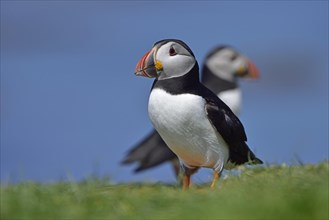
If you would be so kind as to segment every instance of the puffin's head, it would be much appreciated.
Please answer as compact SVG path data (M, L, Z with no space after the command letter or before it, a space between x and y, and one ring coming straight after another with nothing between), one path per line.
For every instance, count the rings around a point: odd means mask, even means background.
M137 64L135 70L135 75L153 78L154 77L158 78L159 80L182 76L189 72L193 68L196 63L195 56L191 50L183 41L175 39L165 39L167 40L162 40L155 43L150 51L147 52L140 60Z
M227 46L219 46L210 51L206 57L204 64L213 74L220 78L232 81L237 77L252 79L259 79L259 72L253 62L245 56L236 51L234 48Z

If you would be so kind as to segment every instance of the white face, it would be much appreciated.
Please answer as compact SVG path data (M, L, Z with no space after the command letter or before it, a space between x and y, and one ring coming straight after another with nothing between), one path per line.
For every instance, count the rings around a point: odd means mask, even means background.
M194 66L196 61L193 55L186 49L181 45L175 42L171 41L159 47L156 52L155 57L155 61L159 61L162 65L162 70L158 71L159 75L158 79L161 80L161 79L165 79L182 76L189 72L193 67Z
M206 64L209 69L216 75L221 78L231 81L233 81L235 76L235 74L239 69L243 68L247 68L247 65L245 57L237 53L237 52L230 48L225 48L221 50L220 50L209 58L207 59Z

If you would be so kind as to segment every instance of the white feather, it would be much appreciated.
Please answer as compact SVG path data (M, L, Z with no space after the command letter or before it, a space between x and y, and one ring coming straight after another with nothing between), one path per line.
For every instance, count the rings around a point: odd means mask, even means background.
M155 128L169 147L187 167L204 167L213 168L215 171L220 172L227 161L229 155L228 146L209 121L205 111L205 100L199 96L191 94L187 94L173 95L168 93L161 89L156 88L151 91L148 108L150 118Z
M228 105L233 112L236 116L239 116L241 109L241 102L242 96L241 91L239 88L235 88L237 89L228 90L221 92L218 94L216 95L227 105Z
M159 75L159 79L165 79L177 77L184 75L190 71L193 67L195 64L195 59L185 48L178 44L174 42L168 42L160 47L157 51L155 57L156 55L156 60L160 61L163 66L163 69ZM177 54L173 56L169 56L169 51L171 47L174 47L177 52Z

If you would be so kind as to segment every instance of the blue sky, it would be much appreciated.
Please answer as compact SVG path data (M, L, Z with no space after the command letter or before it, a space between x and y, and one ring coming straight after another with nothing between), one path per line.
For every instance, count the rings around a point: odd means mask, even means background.
M186 42L192 49L200 64L208 51L218 44L230 44L253 60L260 70L261 78L258 82L242 81L243 103L241 118L248 136L248 143L260 158L269 164L278 163L296 164L299 160L305 163L315 163L328 159L328 1L322 1L179 1L155 1L1 1L1 181L33 180L46 182L69 178L78 180L93 174L109 176L114 182L131 181L176 181L168 164L136 175L132 173L134 166L121 166L119 162L130 148L152 130L147 111L147 102L152 80L133 76L134 67L143 54L150 49L154 42L166 38L177 38ZM193 177L200 181L210 181L211 170L205 170Z

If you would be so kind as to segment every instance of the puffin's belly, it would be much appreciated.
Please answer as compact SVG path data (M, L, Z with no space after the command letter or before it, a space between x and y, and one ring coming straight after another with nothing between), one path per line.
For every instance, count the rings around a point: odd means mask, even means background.
M153 89L150 95L148 109L150 118L155 128L169 147L180 159L186 166L208 167L213 168L222 167L226 162L228 158L228 147L222 138L215 130L208 119L205 112L205 100L199 96L191 94L185 94L173 95L168 93L161 89Z

